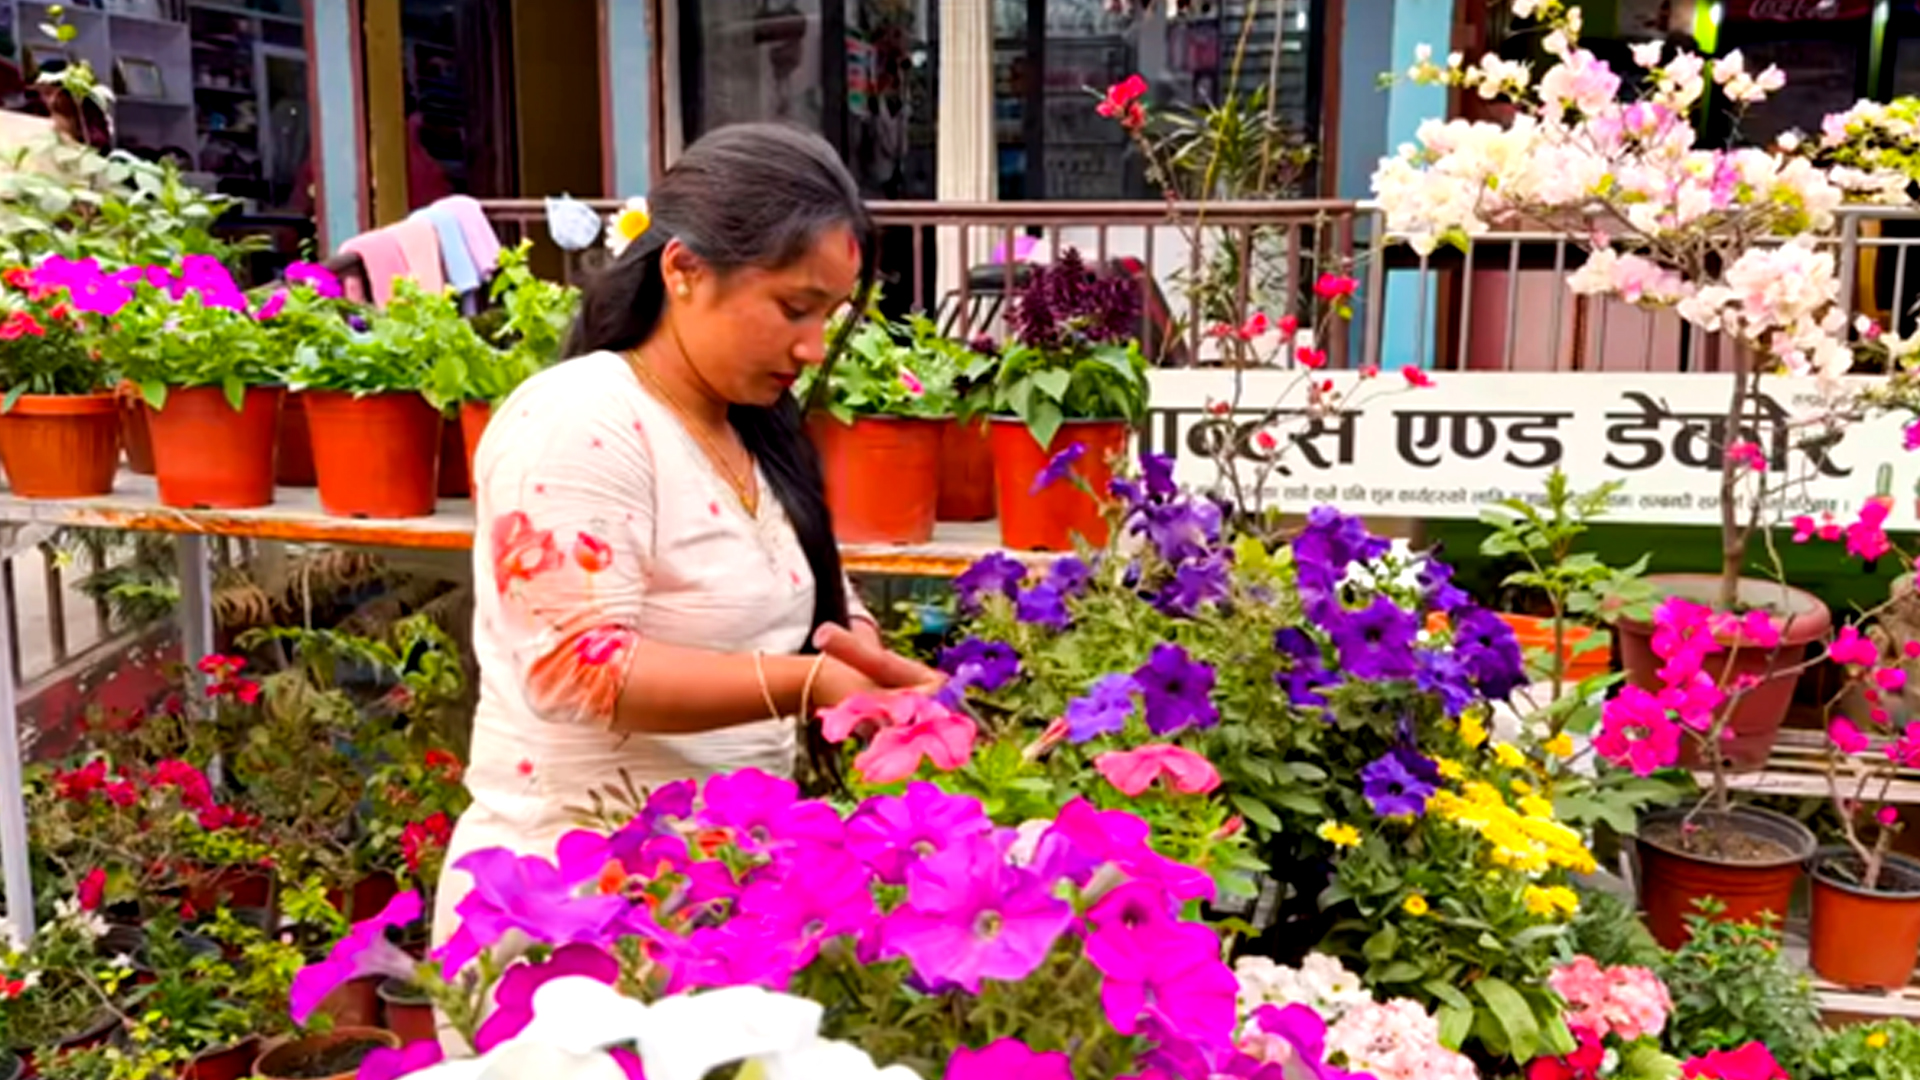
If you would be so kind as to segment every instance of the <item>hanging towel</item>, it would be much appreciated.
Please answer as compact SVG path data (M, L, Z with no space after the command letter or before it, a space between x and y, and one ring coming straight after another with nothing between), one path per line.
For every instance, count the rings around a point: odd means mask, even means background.
M440 200L438 204L452 211L461 223L469 254L479 274L483 277L491 275L498 266L500 246L497 234L478 202L470 196L457 195Z
M435 294L443 292L447 285L442 264L439 237L434 225L425 218L412 217L390 226L404 252L412 280L425 292Z
M416 212L415 216L423 217L433 225L437 234L441 256L445 267L447 284L463 297L479 288L481 284L480 276L471 256L460 220L454 212L443 204L436 204Z
M407 258L394 231L390 229L380 229L354 237L341 246L341 251L358 256L364 267L373 305L383 309L391 298L393 279L411 276Z

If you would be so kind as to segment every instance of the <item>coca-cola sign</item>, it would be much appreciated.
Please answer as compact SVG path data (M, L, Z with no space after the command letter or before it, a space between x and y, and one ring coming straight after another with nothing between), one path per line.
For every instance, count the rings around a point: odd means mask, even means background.
M1869 18L1872 11L1872 0L1735 0L1727 6L1729 20L1742 21L1780 23L1837 22Z

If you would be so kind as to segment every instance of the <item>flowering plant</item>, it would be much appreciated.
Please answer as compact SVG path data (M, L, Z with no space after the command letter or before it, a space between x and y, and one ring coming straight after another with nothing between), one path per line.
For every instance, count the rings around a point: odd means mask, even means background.
M1053 264L1023 267L1009 307L1013 336L996 348L981 347L963 374L973 399L970 411L1019 417L1042 446L1049 446L1066 420L1141 420L1147 400L1146 362L1137 343L1141 327L1140 284L1132 278L1088 267L1077 250L1068 247Z
M322 267L297 263L289 272L289 284L254 302L239 287L226 267L210 256L187 256L177 267L155 266L129 268L114 275L113 281L129 291L101 337L101 350L138 389L151 408L164 408L170 388L220 387L232 408L241 409L247 387L281 384L292 357L293 342L274 332L274 320L303 323L311 308L325 309L326 300L340 296L339 284Z
M108 929L103 917L85 905L88 900L98 905L98 896L57 901L53 918L40 928L30 946L10 941L0 959L0 1047L34 1049L53 1046L87 1031L109 1013L109 997L103 983L116 981L115 971L130 967L130 960L101 956L101 941Z
M1602 967L1590 957L1579 956L1555 969L1550 978L1551 988L1567 1002L1566 1019L1580 1046L1573 1054L1536 1060L1528 1069L1527 1080L1598 1080L1602 1077L1638 1078L1642 1080L1667 1080L1678 1067L1678 1062L1661 1052L1659 1039L1673 1007L1665 986L1650 969L1633 966Z
M295 350L288 380L293 389L347 392L359 396L380 393L422 392L435 407L444 407L458 399L443 396L457 384L444 376L436 379L433 373L438 365L463 372L485 371L498 358L459 309L450 292L431 294L410 281L399 280L389 304L380 312L362 313L327 327L327 332L310 336Z
M1248 1057L1234 1042L1236 983L1214 931L1183 916L1182 909L1213 894L1207 875L1154 853L1141 819L1076 801L1040 830L997 829L978 801L922 785L865 800L844 818L830 804L800 798L795 784L750 770L655 789L630 820L611 834L581 831L563 838L554 861L487 850L462 861L476 887L460 904L461 927L420 973L454 1027L482 1055L530 1032L541 986L568 975L591 979L668 1010L685 994L753 986L837 1002L823 1024L827 1036L851 1038L876 1061L907 1066L923 1075L978 1076L975 1053L1072 1064L1081 1075L1121 1075L1156 1062L1174 1076L1225 1071ZM295 980L292 1012L299 1021L335 986L359 975L415 969L384 942L385 930L419 917L419 898L407 893ZM493 951L510 935L532 944L524 960L509 962ZM490 992L497 1006L483 1021L479 1003ZM1013 1029L1018 1044L994 1048Z
M890 325L876 310L872 310L848 333L842 319L828 335L836 341L843 332L849 334L830 371L817 367L807 367L793 391L802 401L812 401L817 393L820 406L841 423L851 423L856 416L885 416L938 419L953 416L956 409L955 382L958 372L952 351L941 346L937 329L925 316L915 315L907 326ZM826 387L817 387L824 376Z
M82 283L76 292L69 267L75 266L57 258L35 268L13 267L0 274L0 386L5 392L0 411L9 410L22 394L74 395L96 393L112 388L113 371L102 363L89 344L89 329L106 313L102 299Z
M1828 1032L1813 1052L1811 1064L1815 1075L1831 1080L1920 1080L1920 1026L1908 1020L1888 1020L1875 1023L1854 1025Z
M1244 957L1234 967L1240 984L1239 1006L1244 1032L1258 1031L1258 1015L1271 1008L1307 1007L1328 1025L1326 1043L1329 1060L1342 1067L1362 1071L1378 1080L1479 1080L1472 1061L1443 1044L1438 1022L1423 1006L1403 998L1381 1003L1338 960L1321 953L1309 953L1299 969L1284 967L1264 958Z
M1040 733L1022 756L1041 756L1069 786L1090 792L1132 776L1134 760L1149 760L1171 797L1212 792L1212 802L1245 817L1263 859L1282 879L1278 918L1262 930L1261 947L1272 950L1324 949L1365 962L1369 982L1438 1008L1451 1046L1473 1039L1493 1053L1527 1057L1574 1048L1545 980L1554 945L1579 905L1567 877L1594 867L1582 834L1557 819L1552 801L1565 777L1557 765L1488 738L1485 706L1526 682L1521 653L1507 624L1468 601L1443 562L1371 535L1358 520L1321 507L1289 542L1277 545L1235 530L1218 503L1177 490L1166 459L1148 457L1139 475L1113 484L1113 540L1105 551L1059 561L1041 575L1004 556L985 559L956 580L965 636L940 658L954 695L991 726L1027 725ZM1216 855L1223 897L1244 896L1254 884L1236 863ZM1447 634L1424 634L1425 619L1436 611L1450 618ZM1014 800L1021 789L1001 779L982 797ZM1185 820L1199 826L1208 802L1194 801Z
M564 341L580 303L578 288L538 277L529 266L531 240L503 250L488 293L492 307L473 321L478 336L492 347L483 353L472 348L462 335L452 334L460 346L435 358L427 382L434 397L445 402L473 401L498 403L528 377L560 360Z
M1690 939L1658 965L1672 1002L1666 1039L1668 1050L1685 1059L1719 1061L1717 1057L1749 1043L1758 1043L1780 1056L1793 1075L1799 1075L1806 1056L1821 1042L1820 1015L1811 985L1804 974L1782 953L1782 935L1772 926L1713 921L1722 909L1714 901L1702 901L1700 914L1689 916ZM1748 1075L1765 1078L1766 1074L1727 1074L1742 1080Z

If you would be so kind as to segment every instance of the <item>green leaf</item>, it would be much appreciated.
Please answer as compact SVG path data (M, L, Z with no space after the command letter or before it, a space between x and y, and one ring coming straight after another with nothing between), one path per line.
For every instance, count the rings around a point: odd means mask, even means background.
M1065 420L1059 407L1050 401L1037 400L1031 412L1024 417L1036 440L1044 447L1050 446Z
M156 380L149 380L141 382L139 386L143 398L150 407L157 411L163 409L168 397L168 388L164 382Z
M1642 1041L1627 1049L1622 1056L1620 1076L1635 1080L1677 1080L1681 1075L1681 1065L1678 1060L1662 1052L1657 1046Z
M1033 373L1031 383L1055 402L1063 402L1072 383L1072 373L1062 369L1048 369Z
M1382 967L1371 969L1368 974L1369 981L1376 984L1402 984L1414 982L1424 974L1424 969L1419 965L1409 961L1395 961Z
M1237 811L1250 822L1270 832L1278 833L1283 830L1283 825L1279 817L1263 802L1245 793L1235 793L1232 797L1232 802Z
M1473 984L1475 991L1488 1007L1505 1036L1505 1046L1519 1062L1524 1063L1535 1056L1539 1049L1541 1033L1532 1009L1524 997L1510 984L1498 978L1486 977Z
M237 374L230 372L222 380L222 387L226 400L236 413L243 411L247 387L245 383Z
M1473 1011L1473 1006L1469 998L1461 991L1446 980L1435 978L1422 984L1422 988L1436 999L1444 1004L1467 1012L1470 1016Z
M1392 926L1385 926L1367 939L1362 948L1362 953L1369 960L1380 964L1389 961L1397 949L1399 942L1398 930Z
M0 401L0 413L10 412L21 396L27 392L28 385L22 384L10 388L5 395L4 401Z
M1439 1040L1444 1047L1458 1051L1471 1033L1476 1015L1475 1010L1470 1006L1451 1004L1442 1006L1438 1013Z

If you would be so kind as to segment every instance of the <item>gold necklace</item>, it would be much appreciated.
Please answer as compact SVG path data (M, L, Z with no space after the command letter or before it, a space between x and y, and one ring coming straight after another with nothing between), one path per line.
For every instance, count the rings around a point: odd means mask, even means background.
M631 369L662 401L680 419L682 427L693 437L723 480L733 492L748 516L757 518L758 496L751 455L747 454L749 464L744 475L732 465L717 443L706 435L694 421L688 412L641 356L639 349L635 348L623 354Z

